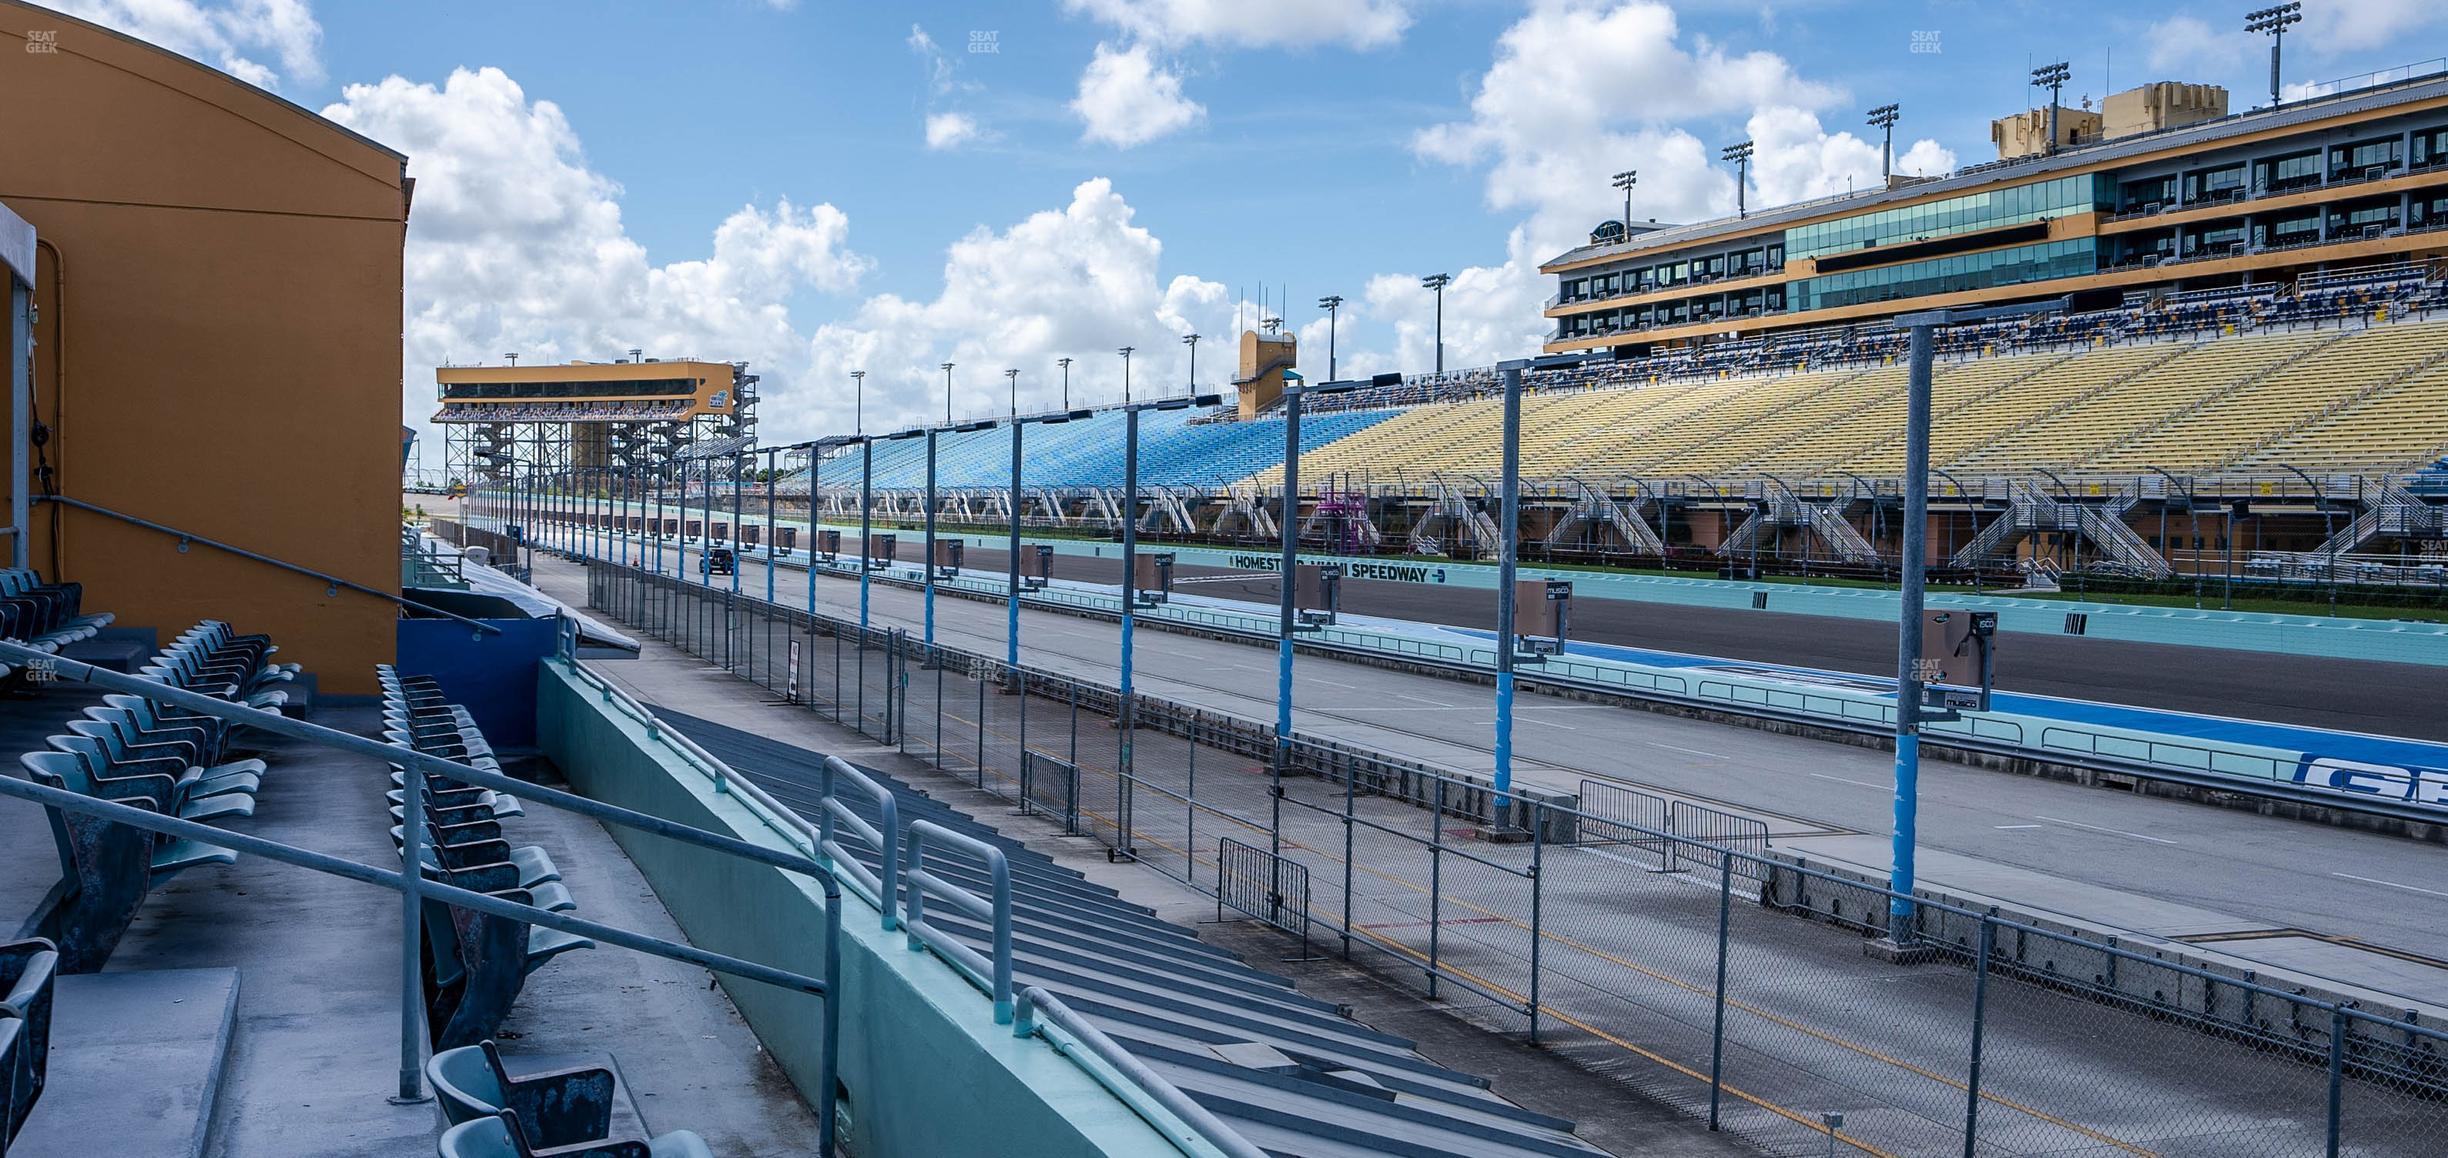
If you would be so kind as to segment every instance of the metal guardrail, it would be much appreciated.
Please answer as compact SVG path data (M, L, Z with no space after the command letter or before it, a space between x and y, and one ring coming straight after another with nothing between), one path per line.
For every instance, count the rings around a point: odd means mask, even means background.
M64 495L38 495L38 500L86 511L177 538L183 551L187 543L198 543L236 556L323 581L331 590L344 589L382 599L403 607L464 623L483 633L499 634L501 629L477 620L386 591L191 532Z
M838 978L839 888L827 867L809 858L481 769L414 749L315 725L145 678L125 675L0 640L0 659L29 666L42 662L53 681L82 683L380 761L405 772L402 867L390 870L275 841L0 775L0 793L133 827L258 855L274 861L388 888L404 897L400 1096L422 1098L423 1001L422 906L426 900L602 941L616 946L822 997L820 1017L822 1086L818 1096L820 1147L829 1153L835 1144L840 1002L832 999ZM684 843L817 878L826 899L826 975L819 978L435 882L405 867L423 863L427 772Z
M887 931L903 924L888 898L898 893L901 868L897 797L838 756L824 759L821 808L825 823L816 827L680 732L671 729L626 691L565 654L571 672L646 726L649 735L686 756L722 790L752 800L768 825L804 835L812 852L871 895ZM1007 1008L1016 1037L1039 1036L1074 1061L1185 1154L1201 1154L1203 1145L1231 1158L1266 1158L1257 1148L1044 989L1032 986L997 1008ZM835 798L835 777L847 779L876 800L882 825L870 825ZM835 838L836 823L849 827L879 848L883 876L868 871ZM1000 950L1005 992L1010 990L1008 867L997 873L1004 915ZM992 984L994 961L979 969L974 951L946 938L950 946L971 956L966 975L983 984ZM987 847L997 865L1002 864L1000 851ZM950 832L925 821L917 822L940 833Z
M1190 1152L1198 1142L1208 1143L1230 1158L1269 1158L1266 1154L1162 1076L1151 1069L1042 987L1030 986L1019 992L1013 1025L1015 1037L1042 1035L1059 1051L1070 1053L1068 1046L1037 1021L1039 1015L1088 1050L1098 1062L1117 1071L1120 1078L1147 1092L1164 1110L1182 1121L1188 1132L1167 1130L1176 1147ZM1107 1087L1122 1095L1124 1091L1109 1082Z
M827 756L822 763L820 850L867 889L878 905L886 931L897 927L900 864L900 830L897 797L839 757ZM877 802L880 824L870 824L837 799L836 780L846 780ZM839 826L846 826L877 849L880 872L870 872L837 841Z
M1009 864L1002 850L979 839L929 821L919 820L909 824L903 871L907 884L902 922L911 950L928 948L980 977L989 978L997 1023L1014 1021L1012 902ZM924 852L931 841L969 853L983 864L992 880L992 898L982 897L924 867ZM924 907L929 894L974 918L988 923L992 931L991 957L984 956L927 921Z

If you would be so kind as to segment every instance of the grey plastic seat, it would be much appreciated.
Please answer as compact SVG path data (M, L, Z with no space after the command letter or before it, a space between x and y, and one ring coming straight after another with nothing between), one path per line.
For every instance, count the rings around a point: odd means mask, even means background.
M139 760L167 758L185 761L189 766L179 779L189 800L231 793L242 793L251 797L261 787L260 771L243 768L218 767L208 768L196 764L193 745L181 741L153 742L131 739L131 729L123 727L124 721L90 718L67 722L71 732L100 742L111 761L116 764ZM261 769L261 761L250 761L257 769Z
M13 1060L0 1056L0 1120L21 1124L39 1097L45 1085L53 996L60 957L49 940L34 939L0 945L0 1025L13 1024L21 1029ZM0 1127L0 1150L6 1150L8 1130Z
M150 884L157 884L186 869L211 864L227 865L236 863L237 855L234 850L185 838L173 838L153 844L150 858ZM70 753L49 751L24 753L20 758L21 763L37 782L103 799L126 799L97 791L95 784L85 770L83 761ZM153 799L149 793L134 793L137 798L151 805Z
M452 1125L497 1116L504 1108L516 1112L530 1144L549 1147L608 1138L619 1087L615 1073L607 1067L589 1066L511 1075L492 1039L474 1045L435 1052L425 1068L447 1122Z
M698 1136L688 1131L676 1131L648 1141L628 1140L606 1140L550 1149L534 1149L517 1133L515 1111L506 1111L501 1115L469 1121L449 1128L441 1137L437 1151L439 1158L637 1158L713 1158L712 1152Z
M192 768L182 768L177 761L113 757L96 738L80 734L47 738L55 753L27 753L20 763L35 756L64 755L81 766L87 783L101 790L96 795L122 802L139 793L160 812L205 824L229 816L252 816L255 804L252 794L236 791L199 795L193 791Z

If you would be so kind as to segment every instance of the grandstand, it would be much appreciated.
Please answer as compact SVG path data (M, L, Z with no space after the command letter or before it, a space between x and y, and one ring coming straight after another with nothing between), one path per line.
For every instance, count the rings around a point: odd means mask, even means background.
M2448 280L2395 265L2274 286L2139 299L2105 309L1941 329L1933 378L1931 463L1949 482L1946 541L1970 543L1984 526L2052 520L2015 513L2042 499L2110 508L2162 551L2155 560L2103 525L2069 517L2069 533L2091 553L2073 564L2148 576L2208 565L2198 546L2182 561L2156 531L2159 510L2244 503L2254 547L2267 556L2433 551L2427 537L2330 542L2338 512L2400 501L2384 482L2448 456L2448 321ZM1525 372L1520 464L1530 488L1524 528L1542 536L1582 494L1598 494L1657 525L1656 535L1624 539L1601 520L1580 548L1703 560L1750 536L1737 522L1755 517L1806 531L1773 537L1768 560L1884 567L1897 548L1881 505L1900 495L1906 382L1899 332L1860 330L1848 337L1743 342L1738 357L1702 352L1533 364ZM1304 503L1325 489L1374 521L1363 541L1409 543L1450 502L1489 502L1502 464L1500 374L1484 368L1411 378L1391 376L1322 398L1303 426ZM1281 417L1158 411L1142 416L1143 532L1236 541L1258 527L1243 515L1257 495L1281 509ZM1029 433L1030 524L1112 528L1121 511L1119 411ZM1008 434L992 429L940 433L936 482L947 521L981 522L969 495L1008 489ZM906 439L875 443L877 500L896 518L923 512L924 443ZM855 518L861 449L854 440L819 467L825 512ZM2040 543L1991 537L1957 567L2027 570ZM1768 500L1819 507L1877 541L1868 543ZM1471 555L1490 548L1472 536L1434 533L1442 549ZM2436 517L2410 508L2395 526L2426 527ZM783 480L782 494L806 494L805 471Z

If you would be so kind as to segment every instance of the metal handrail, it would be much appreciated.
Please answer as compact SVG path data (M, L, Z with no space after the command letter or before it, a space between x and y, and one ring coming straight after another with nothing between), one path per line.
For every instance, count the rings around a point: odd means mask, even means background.
M897 926L896 898L899 892L900 852L897 796L839 757L828 756L822 761L820 851L872 892L881 913L883 929L890 930ZM871 825L836 799L835 784L837 776L848 779L876 801L881 824ZM871 873L835 839L836 824L844 824L871 843L879 852L879 872Z
M420 1098L421 911L425 899L608 942L618 946L820 996L820 1062L823 1074L817 1107L821 1148L829 1153L835 1143L840 1001L833 999L839 971L840 886L828 867L817 860L514 778L418 750L316 725L154 680L110 671L0 639L0 660L43 672L53 681L84 683L222 720L380 760L404 772L401 869L394 871L0 775L0 793L153 831L261 855L272 860L390 888L406 897L402 950L401 1097ZM428 773L729 855L818 878L826 904L825 978L820 979L423 879L426 791Z
M468 624L481 632L499 634L502 629L478 620L376 588L164 524L63 495L37 495L35 499L91 512L178 538L183 545L189 542L199 543L237 556L323 581L331 588L342 588L383 599L398 605Z
M848 762L828 755L823 762L822 828L812 826L795 811L775 802L763 788L658 719L644 705L586 665L571 659L570 669L648 726L650 735L687 754L713 778L719 790L733 791L756 802L776 820L809 834L814 850L854 883L875 891L885 930L899 923L889 898L898 893L901 868L897 797ZM1260 1151L1047 992L1033 987L1034 1006L1048 1011L1047 1020L1086 1047L1091 1054L1188 1127L1187 1134L1147 1112L1133 1093L1088 1064L1081 1067L1186 1153L1195 1153L1201 1140L1232 1158L1265 1158ZM1002 900L997 942L1004 998L1011 996L1009 871L1000 849L970 841L963 846L982 849ZM869 873L833 839L831 823L842 821L882 849L882 877ZM880 831L834 799L834 777L844 775L876 799L883 824ZM998 998L996 1021L1014 1021L1016 1036L1042 1035L1058 1052L1071 1053L1063 1041L1036 1025L1020 1026L1021 1000ZM992 984L996 968L966 946L948 939L928 942ZM912 823L913 837L921 827L961 844L969 838L925 821ZM942 888L976 901L975 895L928 874ZM913 881L913 903L921 892Z
M1012 944L1012 898L1009 864L1002 850L979 839L929 821L921 820L909 824L902 874L908 885L902 922L911 951L929 948L989 983L996 1023L1011 1023L1014 1019ZM991 901L924 868L923 856L930 839L969 853L982 861L992 880L993 894ZM924 914L925 898L931 893L957 910L990 924L993 940L991 960L928 923Z
M1145 1091L1168 1113L1179 1119L1183 1129L1177 1131L1151 1119L1149 1124L1167 1132L1177 1148L1190 1149L1194 1143L1204 1140L1230 1158L1266 1158L1265 1153L1174 1085L1042 987L1031 986L1019 992L1013 1025L1015 1037L1042 1036L1060 1052L1069 1052L1064 1043L1036 1020L1042 1012L1044 1021L1087 1048L1096 1059Z

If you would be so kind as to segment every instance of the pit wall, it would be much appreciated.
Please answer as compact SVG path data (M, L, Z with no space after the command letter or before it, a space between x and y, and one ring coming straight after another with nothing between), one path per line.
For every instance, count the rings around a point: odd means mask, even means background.
M844 1089L843 1153L862 1158L929 1158L940 1155L1000 1155L1041 1158L1170 1154L1175 1147L1092 1077L1039 1039L1020 1039L993 1021L989 999L936 956L909 951L902 933L883 931L876 908L844 890L840 1079ZM642 725L612 709L557 661L538 665L538 743L578 791L594 799L781 849L793 847L746 807L648 740ZM608 824L689 940L701 948L821 976L824 945L822 886L810 878ZM809 1104L821 1079L819 1003L813 997L717 975L726 992Z

